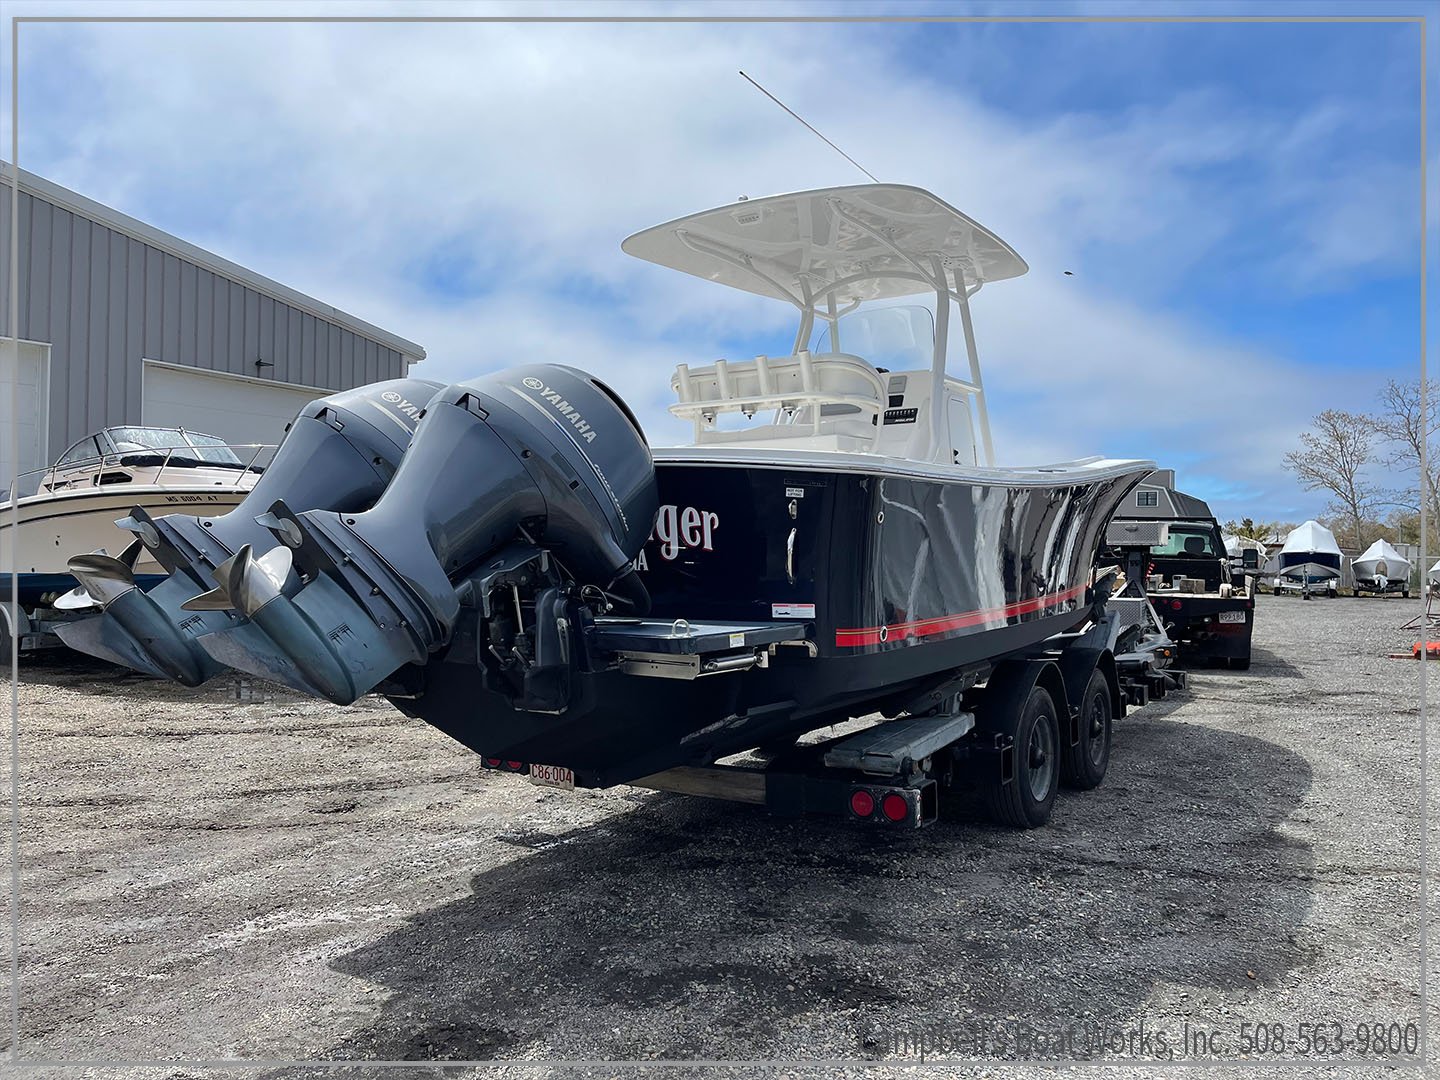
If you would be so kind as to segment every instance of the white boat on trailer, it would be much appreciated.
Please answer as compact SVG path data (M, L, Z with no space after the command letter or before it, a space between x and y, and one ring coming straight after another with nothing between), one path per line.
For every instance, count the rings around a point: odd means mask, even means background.
M1351 562L1355 591L1358 596L1367 591L1379 595L1399 593L1406 599L1410 594L1411 563L1385 539L1379 539Z
M1273 587L1275 593L1297 592L1306 600L1318 591L1332 598L1337 596L1342 567L1343 554L1332 531L1312 519L1303 523L1288 534L1281 550L1272 557Z

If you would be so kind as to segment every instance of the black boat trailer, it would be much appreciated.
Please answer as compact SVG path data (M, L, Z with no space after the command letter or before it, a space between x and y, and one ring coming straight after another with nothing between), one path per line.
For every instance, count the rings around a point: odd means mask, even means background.
M893 719L820 741L757 751L704 766L677 767L630 781L631 786L753 804L778 816L825 815L883 828L917 828L938 819L941 790L967 788L980 792L993 819L1016 828L1033 828L1047 822L1060 784L1083 790L1099 785L1108 765L1113 720L1186 685L1186 673L1167 669L1176 652L1143 595L1136 598L1117 595L1095 605L1095 617L1080 631L1052 637L1034 648L961 673L899 709ZM779 646L803 645L807 624L690 624L600 619L596 629L636 675L693 678L761 665ZM486 768L528 774L534 783L573 788L573 773L548 766L485 757Z

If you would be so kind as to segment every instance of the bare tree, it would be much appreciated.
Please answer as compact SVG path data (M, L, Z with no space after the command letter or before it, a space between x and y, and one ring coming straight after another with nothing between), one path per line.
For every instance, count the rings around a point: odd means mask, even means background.
M1377 433L1375 421L1371 417L1335 410L1327 410L1314 417L1313 430L1300 435L1301 449L1285 454L1285 465L1295 472L1305 490L1322 490L1331 494L1330 512L1347 523L1351 540L1359 550L1366 547L1367 524L1387 502L1384 493L1363 475L1373 459L1373 444Z
M1384 459L1385 464L1417 478L1416 490L1396 494L1395 502L1418 512L1423 500L1426 516L1432 527L1440 518L1440 445L1435 438L1440 422L1440 387L1432 381L1422 410L1420 381L1398 383L1391 379L1379 395L1380 411L1374 418L1375 431L1389 446L1390 452ZM1422 448L1427 468L1421 470Z

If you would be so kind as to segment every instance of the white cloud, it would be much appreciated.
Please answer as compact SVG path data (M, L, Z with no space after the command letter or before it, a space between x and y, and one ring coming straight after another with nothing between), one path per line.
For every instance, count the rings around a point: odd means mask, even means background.
M641 265L618 253L628 231L744 195L859 181L856 172L737 77L748 70L884 179L927 185L1009 239L1032 263L1032 276L982 292L975 309L1002 459L1030 461L1104 450L1194 463L1198 473L1250 484L1256 504L1216 508L1266 517L1268 504L1314 508L1278 466L1311 413L1336 401L1304 376L1303 366L1162 310L1158 300L1179 281L1217 272L1217 258L1250 255L1243 223L1270 212L1285 248L1263 253L1285 289L1325 288L1394 262L1407 238L1403 217L1381 197L1402 179L1393 168L1358 161L1317 179L1307 172L1359 119L1326 101L1297 116L1219 109L1215 94L1189 94L1108 117L1074 114L1027 126L908 73L882 30L823 26L507 25L29 27L25 59L43 91L23 100L24 165L425 344L430 378L453 378L514 360L554 360L594 369L630 398L656 437L683 433L662 411L674 362L715 356L722 343L756 330L789 340L783 307ZM426 267L440 255L482 284L476 295L440 294L426 283ZM1233 166L1252 178L1238 193L1208 180L1209 171Z

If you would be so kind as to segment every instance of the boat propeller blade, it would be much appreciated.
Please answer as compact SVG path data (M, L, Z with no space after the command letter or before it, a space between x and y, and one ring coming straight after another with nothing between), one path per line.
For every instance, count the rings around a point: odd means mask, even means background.
M75 588L59 596L53 601L51 606L58 610L69 611L77 611L99 606L99 602L86 591L84 587L77 585Z
M192 611L234 609L249 618L267 603L281 595L292 565L292 555L288 548L278 547L258 558L254 557L252 547L246 543L234 556L217 566L212 574L217 584L216 588L185 601L180 607Z
M269 530L282 540L290 548L299 548L304 541L303 531L293 516L280 517L273 509L255 517L256 523Z
M223 587L218 587L185 600L181 605L182 610L194 612L205 611L229 611L234 609L227 589Z
M133 533L147 547L153 549L158 548L161 542L159 534L149 516L136 506L130 514L115 521L116 526L121 529Z
M68 611L96 605L102 608L101 616L62 628L61 639L85 651L145 672L168 677L188 686L197 686L208 676L206 659L202 651L195 649L172 623L152 598L139 589L133 570L143 547L137 539L116 558L99 551L72 557L66 565L81 585L56 601L56 606Z
M98 551L71 557L67 563L68 570L80 583L80 591L94 604L107 607L122 595L137 588L133 572L133 564ZM81 607L90 605L82 603L75 606Z

